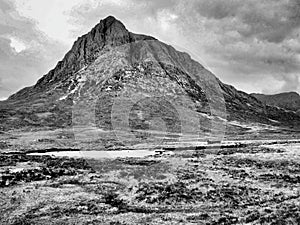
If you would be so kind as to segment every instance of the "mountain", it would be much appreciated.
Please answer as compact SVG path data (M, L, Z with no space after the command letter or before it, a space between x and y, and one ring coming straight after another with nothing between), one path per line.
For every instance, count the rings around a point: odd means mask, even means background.
M151 36L131 33L117 18L110 16L100 21L89 33L78 38L70 50L54 69L44 76L33 86L25 88L14 94L0 104L0 130L42 128L87 127L98 128L102 130L124 130L131 135L132 130L165 131L171 133L197 133L200 127L201 131L220 135L237 126L225 121L237 121L241 123L258 123L268 125L295 127L299 125L300 117L293 112L288 112L283 109L264 104L252 96L223 83L213 74L191 58L187 53L181 52Z
M286 93L281 93L272 95L256 94L255 93L251 94L253 96L266 104L273 106L281 107L282 108L300 113L300 96L298 93L294 92L288 92Z

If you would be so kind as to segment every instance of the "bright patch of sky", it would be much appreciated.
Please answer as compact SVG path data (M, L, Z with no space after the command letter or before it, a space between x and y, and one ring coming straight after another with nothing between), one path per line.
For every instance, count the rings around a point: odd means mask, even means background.
M19 53L26 49L26 45L21 41L14 37L11 37L10 40L10 45L15 51L15 52Z

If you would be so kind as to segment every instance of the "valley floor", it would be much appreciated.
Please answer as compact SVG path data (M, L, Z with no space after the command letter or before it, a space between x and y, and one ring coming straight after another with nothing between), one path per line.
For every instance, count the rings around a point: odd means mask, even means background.
M57 158L49 156L38 156L22 154L4 154L0 155L1 186L0 191L0 224L133 224L265 224L300 224L300 145L296 143L251 146L233 149L208 149L193 151L176 151L171 155L164 154L139 158L122 158L95 160L85 160L78 158Z

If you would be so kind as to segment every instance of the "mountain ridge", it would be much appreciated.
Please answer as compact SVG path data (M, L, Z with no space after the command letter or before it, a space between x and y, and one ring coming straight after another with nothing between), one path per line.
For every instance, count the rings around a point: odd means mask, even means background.
M280 107L284 109L294 111L300 114L300 97L299 93L295 92L282 92L284 93L280 93L271 95L260 94L254 93L250 94L255 97L259 100L268 105Z
M131 33L121 22L113 17L107 17L94 27L91 31L77 39L70 50L54 69L44 76L33 86L25 88L10 97L2 105L0 109L3 113L2 123L7 127L45 126L62 127L71 126L74 118L74 105L81 101L85 103L84 108L91 110L79 109L92 116L95 107L93 99L98 98L100 111L97 116L104 119L97 124L111 130L111 111L113 107L111 99L123 94L138 94L145 97L153 95L168 96L170 102L177 102L181 106L192 111L192 116L187 119L195 119L196 115L206 119L205 113L210 118L203 127L207 130L212 130L212 121L219 117L218 126L222 126L220 121L225 120L231 121L235 120L250 123L263 123L273 125L281 124L287 126L299 125L300 117L294 113L266 105L254 97L236 89L232 86L223 83L199 63L195 61L186 53L181 52L151 36ZM151 115L138 121L138 113L133 116L137 122L131 122L138 126L144 128L150 124L148 120L161 113L165 116L164 120L171 122L170 116L176 114L165 111L151 102L153 108L157 110ZM142 110L141 106L148 109L142 102L137 111Z

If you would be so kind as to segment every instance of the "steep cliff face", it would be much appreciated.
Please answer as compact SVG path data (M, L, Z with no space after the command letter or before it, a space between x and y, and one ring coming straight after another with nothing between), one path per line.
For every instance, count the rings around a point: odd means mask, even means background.
M272 125L298 126L300 119L294 112L287 112L281 109L265 105L254 97L223 83L186 53L180 52L168 45L161 42L149 36L130 33L121 22L112 17L102 20L88 33L79 38L70 50L54 69L40 79L34 86L26 88L13 95L6 101L0 104L2 129L31 126L60 127L71 126L78 123L85 124L93 123L103 129L111 129L114 124L124 122L121 116L127 110L130 126L136 129L161 129L160 121L166 122L166 131L179 133L181 129L198 132L199 119L202 130L217 130L224 131L224 121L230 120L246 123L262 123Z

